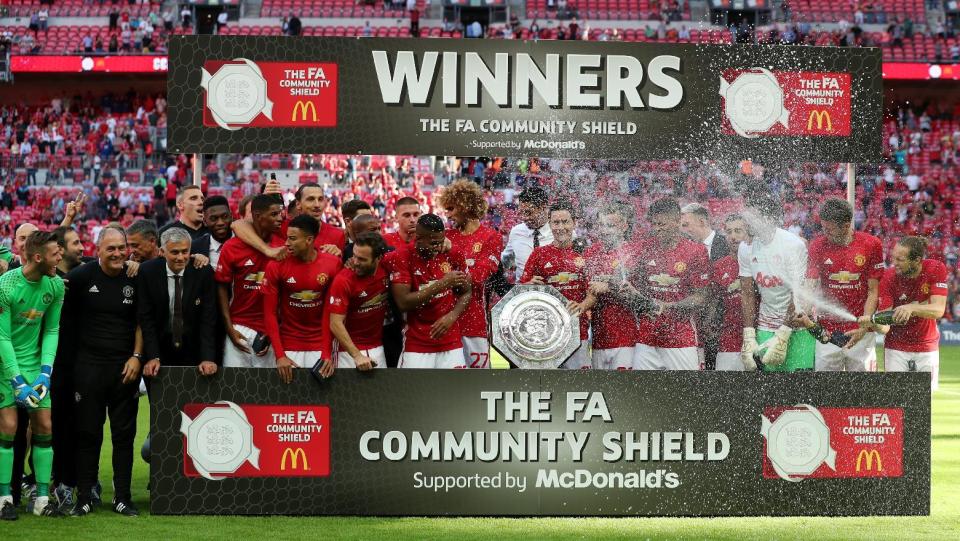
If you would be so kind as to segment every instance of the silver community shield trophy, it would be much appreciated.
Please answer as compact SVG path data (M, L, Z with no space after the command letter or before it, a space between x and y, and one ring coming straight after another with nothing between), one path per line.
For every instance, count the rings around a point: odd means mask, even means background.
M492 309L492 342L494 347L517 367L525 369L555 369L564 363L580 346L579 322L566 309L567 299L553 287L544 285L516 285Z

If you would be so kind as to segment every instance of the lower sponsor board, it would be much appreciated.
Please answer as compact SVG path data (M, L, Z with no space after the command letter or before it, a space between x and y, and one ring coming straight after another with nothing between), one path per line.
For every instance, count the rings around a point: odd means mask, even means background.
M282 384L275 371L232 369L207 379L190 369L168 368L152 386L152 513L159 514L547 515L661 516L929 514L930 450L930 383L924 374L793 374L563 371L531 370L493 371L390 370L367 373L341 371L322 384L299 372L291 385Z

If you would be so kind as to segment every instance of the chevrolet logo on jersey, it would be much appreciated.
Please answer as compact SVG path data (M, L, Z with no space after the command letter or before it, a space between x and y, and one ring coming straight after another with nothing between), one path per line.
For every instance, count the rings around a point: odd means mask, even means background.
M260 285L263 281L265 273L263 271L256 273L250 273L245 276L243 280L247 281L255 282Z
M672 286L676 285L680 282L680 278L663 273L655 275L648 276L648 280L662 287L667 286Z
M842 271L835 273L830 274L829 277L830 280L843 284L847 284L859 280L861 275L860 273L851 273L843 269Z
M565 284L579 279L579 275L576 273L562 272L548 278L547 282L551 284L557 283L561 284Z
M315 300L319 297L319 293L311 290L307 290L290 294L290 297L300 301L307 302Z
M368 308L377 306L381 304L386 301L386 293L384 292L379 294L368 300L361 305L361 308Z
M38 319L42 318L44 311L39 311L35 309L31 309L20 313L20 316L24 319L32 321Z

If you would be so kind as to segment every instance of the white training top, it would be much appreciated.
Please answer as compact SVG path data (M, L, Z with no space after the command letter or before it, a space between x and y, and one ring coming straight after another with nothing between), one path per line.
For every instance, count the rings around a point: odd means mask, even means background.
M761 330L774 331L784 324L786 315L794 299L793 290L803 285L807 267L807 249L805 241L800 237L783 229L777 228L771 241L766 245L756 236L750 246L742 245L738 252L739 272L741 277L753 278L760 294L760 306L756 327Z

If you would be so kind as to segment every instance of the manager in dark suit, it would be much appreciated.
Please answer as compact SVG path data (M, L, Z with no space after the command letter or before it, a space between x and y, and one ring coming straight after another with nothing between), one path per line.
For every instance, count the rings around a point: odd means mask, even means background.
M214 338L214 330L216 319L215 285L211 266L196 269L190 262L191 239L189 233L179 228L170 228L161 235L161 257L142 264L138 274L138 319L143 337L145 366L143 371L144 377L156 376L161 365L176 366L197 366L202 375L211 375L217 372Z
M730 249L725 237L711 227L709 209L698 203L691 203L681 208L681 230L692 239L705 245L711 262L715 261L730 254ZM704 368L708 370L715 370L716 356L719 345L720 326L723 320L723 304L722 299L711 296L704 307L703 315L698 322L698 330L703 338L703 360Z

